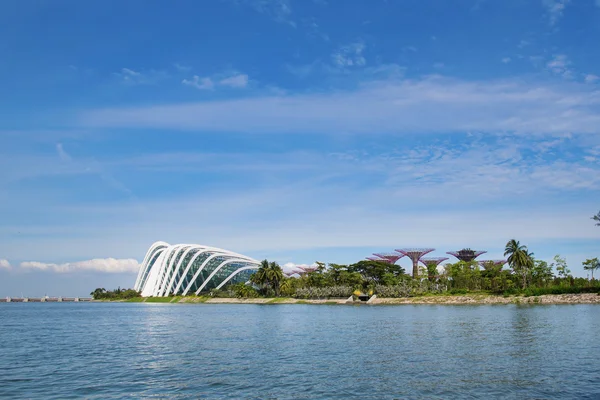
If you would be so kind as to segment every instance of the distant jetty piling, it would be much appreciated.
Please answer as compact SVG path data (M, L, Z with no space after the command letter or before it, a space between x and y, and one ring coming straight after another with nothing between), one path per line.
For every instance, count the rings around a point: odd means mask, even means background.
M93 299L89 298L73 297L51 297L31 298L27 297L15 298L7 297L5 298L0 298L0 303L15 303L19 302L23 303L36 302L34 303L45 302L89 302Z

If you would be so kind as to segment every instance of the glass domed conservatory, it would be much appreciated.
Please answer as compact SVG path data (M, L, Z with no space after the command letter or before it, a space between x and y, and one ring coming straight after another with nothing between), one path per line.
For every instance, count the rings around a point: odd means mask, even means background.
M138 291L145 297L162 297L170 295L186 295L221 288L227 284L246 282L254 271L258 269L259 262L249 257L223 249L203 245L189 244L170 245L164 242L155 242L149 249L141 265L134 287Z

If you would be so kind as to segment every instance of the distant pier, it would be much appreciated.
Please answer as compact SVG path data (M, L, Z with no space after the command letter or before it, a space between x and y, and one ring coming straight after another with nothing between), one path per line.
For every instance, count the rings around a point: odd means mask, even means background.
M72 297L43 297L39 298L27 297L22 297L18 298L12 297L6 297L4 298L0 298L0 303L7 303L13 302L11 303L23 302L21 303L30 302L88 302L92 301L92 298Z

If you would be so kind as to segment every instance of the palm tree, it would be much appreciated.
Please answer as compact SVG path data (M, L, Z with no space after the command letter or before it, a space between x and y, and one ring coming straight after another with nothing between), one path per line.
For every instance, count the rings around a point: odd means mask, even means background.
M260 267L253 275L251 279L253 283L255 283L263 287L268 287L272 288L275 292L276 296L280 295L279 294L280 288L280 284L284 277L283 272L280 266L275 262L269 263L266 259L261 262Z
M512 239L506 244L505 249L504 256L508 256L507 261L515 273L519 273L522 277L524 289L526 286L527 271L533 266L533 253L529 253L527 247L514 239Z
M274 290L276 296L279 296L280 288L280 284L284 277L282 269L277 262L270 262L268 270L268 279L271 286Z
M268 284L269 278L268 274L269 268L269 263L266 259L262 261L260 266L258 270L252 275L251 280L252 282L258 284L256 285L264 286Z
M594 280L593 274L595 269L600 269L600 262L598 258L594 258L592 259L588 259L583 262L582 262L584 270L590 270L591 272L592 280Z

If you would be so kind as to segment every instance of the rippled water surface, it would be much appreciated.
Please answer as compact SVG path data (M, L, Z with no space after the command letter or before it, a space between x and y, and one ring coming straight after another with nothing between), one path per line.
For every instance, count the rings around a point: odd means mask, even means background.
M113 303L0 303L0 398L66 399L71 398L231 398L281 399L326 398L600 398L600 306L589 305L535 306L337 306L315 305L202 305Z

